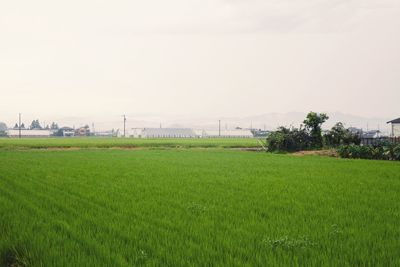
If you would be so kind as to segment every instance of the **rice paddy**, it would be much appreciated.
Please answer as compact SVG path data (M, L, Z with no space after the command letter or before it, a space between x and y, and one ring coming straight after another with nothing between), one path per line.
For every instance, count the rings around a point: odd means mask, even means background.
M59 148L244 148L259 147L257 140L252 138L188 138L174 139L170 138L146 139L120 138L84 138L24 138L20 139L12 138L0 138L0 149L36 149Z
M223 149L223 147L248 147L251 140L209 140L213 149L163 149L162 142L187 147L201 147L197 140L167 140L153 141L152 149L129 150L117 149L100 149L111 145L139 144L132 140L100 139L100 144L90 139L45 139L41 140L0 140L0 200L0 266L396 266L400 266L400 164L396 162L349 160L317 156L296 156ZM79 147L88 149L71 150L17 149L22 148L63 147Z

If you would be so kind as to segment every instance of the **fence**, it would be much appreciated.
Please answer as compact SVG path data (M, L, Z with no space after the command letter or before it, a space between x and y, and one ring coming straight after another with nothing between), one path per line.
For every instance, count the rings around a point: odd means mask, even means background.
M378 138L361 138L361 144L364 145L375 145L381 142L390 142L396 144L400 144L400 137L382 137Z

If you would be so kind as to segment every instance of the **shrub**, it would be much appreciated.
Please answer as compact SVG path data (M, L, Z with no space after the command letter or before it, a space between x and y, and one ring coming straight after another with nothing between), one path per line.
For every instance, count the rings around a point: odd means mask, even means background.
M338 121L323 137L325 146L336 147L340 145L347 145L354 144L359 145L361 141L361 139L359 135L353 133L344 127L342 123Z
M304 150L310 148L310 138L305 129L299 128L301 129L293 128L291 129L283 127L279 127L277 131L271 133L267 138L267 146L269 151L291 151L289 152Z
M318 148L322 147L323 146L323 142L322 133L321 127L324 122L330 118L324 113L309 112L306 118L303 122L309 134L311 143L313 147Z
M393 150L393 156L395 160L400 160L400 145L397 145Z
M349 145L354 144L359 145L361 141L359 136L344 128L343 124L339 122L334 125L331 130L327 132L323 137L321 133L321 126L329 117L324 113L309 112L307 116L300 128L293 128L279 127L276 131L271 133L266 140L268 151L284 151L291 152L312 149L320 149L324 145L328 147L337 147L340 145ZM351 147L351 149L343 148L341 152L352 157L378 157L382 154L380 150L373 153L368 149Z
M338 153L340 157L347 158L373 159L382 160L400 160L400 144L395 145L395 144L387 142L382 142L374 145L364 146L350 144L352 145L343 145L338 148Z

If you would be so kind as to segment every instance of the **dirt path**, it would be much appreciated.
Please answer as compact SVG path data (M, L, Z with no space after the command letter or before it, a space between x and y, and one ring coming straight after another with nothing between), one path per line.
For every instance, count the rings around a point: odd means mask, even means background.
M336 157L338 156L336 151L334 150L311 150L309 151L301 151L292 153L291 155L299 156L314 155L325 156Z

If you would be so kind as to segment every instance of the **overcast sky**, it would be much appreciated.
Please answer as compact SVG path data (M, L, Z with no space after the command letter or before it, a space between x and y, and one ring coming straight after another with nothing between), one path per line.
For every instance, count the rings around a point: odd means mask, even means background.
M73 0L65 1L43 0L0 1L0 120L10 120L19 112L35 117L90 116L100 118L105 114L160 114L194 116L245 116L272 112L309 111L338 111L363 116L400 117L400 0L155 0L137 1Z

